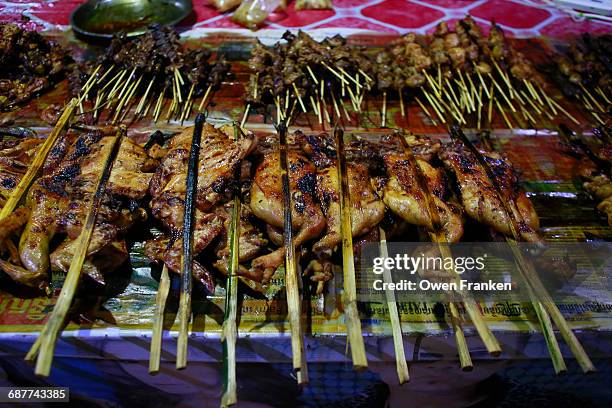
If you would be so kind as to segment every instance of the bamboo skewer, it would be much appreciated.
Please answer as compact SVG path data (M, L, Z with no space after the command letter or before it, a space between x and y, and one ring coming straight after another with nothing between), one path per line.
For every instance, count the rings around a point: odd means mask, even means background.
M160 115L163 103L163 97L167 89L165 86L163 90L160 94L159 93L156 103L153 114L154 118L154 123L157 123L158 120Z
M385 91L383 91L383 97L382 114L381 127L386 127L386 122L387 102L387 92Z
M386 289L385 294L389 311L396 362L396 370L398 375L399 383L403 384L409 381L409 372L406 359L403 341L403 335L399 313L394 292L392 290ZM379 226L380 242L380 256L384 259L388 258L388 252L385 230ZM383 278L385 282L390 283L392 282L392 278L390 270L384 267Z
M156 296L156 308L154 316L150 349L149 366L149 373L152 374L159 372L160 364L162 339L164 319L164 313L167 299L170 287L170 279L167 266L164 264Z
M489 76L493 84L501 94L503 98L509 107L511 108L512 112L516 113L516 110L510 100L501 87L494 78L490 75ZM498 104L497 99L495 102Z
M101 65L98 65L94 70L93 72L86 82L83 86L82 90L82 94L79 96L78 101L80 112L82 115L83 111L82 101L86 98L91 88L94 84L98 82L95 76L101 68Z
M558 109L563 113L573 122L577 125L580 125L580 122L572 115L553 99L547 95L545 95L545 97L550 104Z
M449 248L441 244L446 243L447 239L441 228L441 218L433 197L433 193L430 191L428 183L404 137L400 135L400 141L409 163L417 177L417 181L421 190L425 193L425 201L433 229L429 234L432 241L439 244L438 248L443 258L452 258ZM494 356L499 356L501 352L501 348L497 340L482 317L477 305L470 297L461 294L464 306L470 318L489 353ZM469 370L472 366L464 336L459 324L459 319L456 307L450 302L449 308L455 332L455 336L462 368ZM459 275L452 267L451 274L457 279L459 279Z
M520 238L519 231L517 224L520 220L515 219L510 205L515 205L504 200L499 187L495 181L494 173L480 153L469 141L459 129L453 129L452 133L470 149L486 172L488 177L495 188L498 199L502 202L507 218L511 220L509 225L512 232L513 238L506 238L515 258L521 276L526 283L529 295L533 297L534 308L538 314L547 311L559 330L584 372L594 372L595 368L590 359L577 339L540 279L532 264L525 259L516 245ZM559 349L553 332L544 332L546 342L554 347L549 348L555 371L560 372L565 371L566 367ZM547 330L551 330L553 326L548 327L549 319L545 317L541 324Z
M423 93L428 101L429 101L430 105L442 123L446 123L446 121L444 117L438 107L434 102L434 101L427 91L423 91Z
M473 368L473 364L465 336L462 329L460 315L454 302L449 302L448 304L451 323L455 337L455 342L456 342L460 365L463 371L471 371Z
M248 118L249 113L251 104L247 104L240 126L241 128L245 128L244 127Z
M489 92L489 89L486 84L482 75L476 66L475 67L475 71L480 81L487 96L487 98L491 99L492 97L492 93Z
M598 85L595 89L596 93L600 95L607 104L612 104L612 102L599 86Z
M499 103L497 99L494 100L494 101L497 108L500 112L501 113L506 124L510 130L513 128L513 127L508 117L503 109Z
M478 107L477 116L477 129L480 130L481 128L481 123L482 109L483 105L481 102ZM478 97L480 101L482 97L482 95L483 87L480 85L479 84L478 91Z
M434 126L437 126L437 122L435 120L424 105L418 97L415 97L416 101L427 116L432 122Z
M284 235L285 257L285 281L288 311L291 332L292 358L293 369L296 374L299 384L304 384L308 382L308 374L305 356L304 343L301 319L301 303L299 291L299 285L296 260L295 244L293 239L292 214L293 205L292 201L288 169L290 165L288 157L288 150L286 137L287 131L286 125L281 123L278 128L279 138L279 147L281 171L281 178L284 201Z
M56 343L60 331L63 326L77 288L80 279L82 266L86 256L98 212L113 165L121 143L120 138L125 129L121 129L108 145L108 149L103 159L104 163L103 170L98 176L95 186L95 192L88 206L86 217L77 242L77 246L64 283L52 313L37 341L32 347L26 358L32 360L38 352L35 370L36 375L49 376Z
M298 89L294 81L292 84L296 96L304 113L308 112L307 111L305 107L304 103L301 97Z
M592 101L600 112L606 112L604 108L602 106L593 96L584 86L581 82L579 85L579 86L588 97L588 98L592 100Z
M180 282L180 294L178 315L179 321L179 334L177 342L177 353L176 368L181 369L185 368L187 363L188 339L189 323L191 316L192 269L193 265L193 240L195 208L195 203L197 192L198 168L201 138L204 123L206 119L204 114L199 113L196 118L191 145L187 172L183 224L183 249Z
M204 103L207 99L210 92L211 92L212 86L209 86L206 90L204 95L199 105L198 106L198 111L202 111L202 109L204 105ZM247 110L247 111L244 113L248 115L248 108ZM249 108L250 106L250 104L246 107Z
M0 221L12 213L22 199L27 193L30 186L41 169L51 149L62 132L68 127L78 103L78 98L73 98L65 108L62 114L49 135L43 143L37 153L35 158L30 165L17 186L11 193L0 211Z
M365 369L368 365L359 314L357 306L356 283L353 248L351 216L351 203L347 170L344 152L343 132L340 128L336 127L334 132L337 154L337 168L339 184L339 191L338 191L341 214L341 226L343 267L344 287L343 300L349 345L351 349L352 359L354 368L358 370Z
M241 204L239 193L235 191L234 196L229 237L228 241L229 249L229 253L227 271L228 274L226 288L225 309L224 320L222 330L222 337L224 360L225 383L221 406L225 407L236 404L237 400L236 359L237 321L238 293L239 244L240 230L240 220ZM237 141L240 131L236 123L234 126L234 140ZM239 180L239 166L235 178Z

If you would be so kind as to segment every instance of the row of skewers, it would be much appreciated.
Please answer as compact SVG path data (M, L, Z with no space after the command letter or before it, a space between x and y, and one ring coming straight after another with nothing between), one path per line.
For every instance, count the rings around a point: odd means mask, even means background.
M249 62L251 76L246 91L244 124L252 108L275 112L277 123L288 118L292 120L300 113L313 113L321 124L325 121L331 124L341 118L350 124L353 115L367 112L367 94L381 101L380 126L386 127L388 99L399 101L399 110L402 117L407 115L407 102L416 102L434 124L455 122L481 129L486 121L491 126L494 111L499 113L508 127L536 127L544 120L552 120L561 115L579 126L579 120L551 95L545 79L530 61L507 40L502 29L493 22L488 35L484 35L480 26L468 15L456 23L453 31L445 22L439 23L431 37L420 39L409 32L372 57L365 48L348 46L344 38L337 36L318 42L303 32L285 34L283 43L278 43L271 47L256 44ZM598 77L597 83L590 81L580 82L580 100L593 118L603 125L608 118L609 69L599 63L598 70L589 70ZM602 55L607 56L607 51L602 49Z
M133 121L150 115L155 123L161 118L183 122L190 117L192 111L205 109L214 91L230 76L230 64L219 54L213 61L211 52L205 49L186 49L180 41L178 32L169 27L152 26L150 31L137 38L115 37L103 54L94 61L75 67L69 78L71 93L79 99L79 109L81 114L86 110L90 111L95 122L102 110L108 112L107 122L120 123L125 121L130 113ZM89 106L83 107L87 100Z
M125 247L124 234L131 226L142 223L148 213L160 222L166 232L147 243L147 253L163 266L152 347L151 370L158 370L164 305L168 293L170 273L178 273L181 282L177 368L185 367L192 292L196 287L211 293L217 280L211 272L214 268L228 276L224 340L230 368L224 400L227 405L236 400L235 355L238 281L254 288L266 283L275 271L284 266L294 365L299 383L308 382L300 308L299 265L307 262L313 274L308 278L319 290L330 277L335 253L341 253L344 285L343 305L352 360L356 369L368 366L357 307L353 240L380 242L381 253L386 253L386 239L401 238L406 224L414 226L434 243L458 242L463 236L464 215L504 237L513 249L519 241L540 242L537 213L519 186L515 170L504 155L472 144L457 127L451 128L452 143L444 144L425 138L392 133L377 143L355 138L345 146L343 131L337 127L333 134L306 135L300 132L289 135L283 123L276 136L262 141L238 127L217 129L205 123L200 114L195 125L163 144L163 138L140 147L124 136L125 128L101 129L83 133L64 133L79 105L76 98L68 106L50 136L43 143L26 140L3 146L3 153L15 163L29 159L29 165L12 170L12 189L6 182L2 210L2 270L18 282L40 288L52 263L68 274L52 315L27 359L37 358L37 374L49 374L55 341L66 320L81 274L99 282L117 267L107 249ZM552 327L554 322L585 372L594 371L593 365L528 261L518 251L514 252L544 334L556 373L567 370ZM459 293L460 302L450 300L447 306L462 368L472 368L459 310L464 309L491 355L500 355L500 346L484 321L476 302L464 293ZM399 319L392 315L399 381L409 379ZM447 171L456 181L459 193L453 194L444 181ZM455 270L447 270L448 277L457 277ZM395 303L389 293L390 311Z
M571 45L568 51L550 58L554 62L537 68L505 36L502 29L493 22L487 36L471 17L467 16L450 28L445 22L439 23L431 37L417 38L413 33L403 36L375 55L368 49L348 45L345 38L337 36L317 42L304 32L284 34L284 40L269 48L256 42L249 61L250 78L246 87L244 123L252 110L274 111L277 123L290 117L289 124L300 113L314 113L319 123L335 123L341 117L346 124L368 112L368 101L379 101L380 121L372 124L387 126L387 105L392 101L398 104L401 117L407 116L408 103L416 103L434 124L455 122L477 128L490 127L496 111L508 127L534 127L562 116L579 126L579 120L550 92L551 88L540 71L553 78L567 98L574 98L597 123L604 125L609 121L610 61L608 37L585 37ZM99 120L102 112L107 112L106 122L117 123L144 118L184 121L195 111L204 109L210 101L211 94L231 75L231 66L222 55L213 60L210 51L201 49L189 50L180 42L178 33L170 28L155 26L145 35L132 39L117 37L95 61L78 64L71 61L65 49L33 32L25 31L12 24L3 24L4 40L0 47L0 59L6 67L0 73L0 100L5 109L21 104L68 75L71 95L79 98L79 112L91 123Z

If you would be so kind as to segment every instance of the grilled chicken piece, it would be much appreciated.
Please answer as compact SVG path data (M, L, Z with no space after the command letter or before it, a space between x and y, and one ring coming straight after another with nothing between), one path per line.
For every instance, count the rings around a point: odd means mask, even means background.
M6 200L20 181L43 141L42 139L28 138L28 139L5 141L0 141L0 207L3 206Z
M152 201L152 215L157 218L169 229L171 238L163 237L147 242L145 250L147 255L150 259L160 261L166 264L170 271L180 274L183 242L182 236L183 226L184 200L177 198L173 199ZM193 251L194 257L208 246L223 230L224 218L216 213L204 213L196 208L194 219L193 244ZM201 283L210 294L214 292L214 280L210 272L194 259L192 267L192 272L194 279Z
M262 232L257 229L251 221L252 213L249 206L241 203L239 249L239 263L241 264L255 258L260 252L262 248L268 245L268 241ZM220 243L215 251L218 260L213 265L226 276L229 257L229 240L230 236L232 203L229 203L219 210L227 214L225 220L224 227L221 236ZM238 275L258 283L262 276L253 274L252 271L239 264Z
M410 161L403 154L393 153L388 153L383 156L387 171L388 179L382 190L383 200L388 208L408 223L426 228L430 231L435 231L428 205L426 192L421 190L418 176ZM426 161L420 158L416 158L416 162L427 183L434 203L438 211L441 223L440 227L445 236L447 242L458 242L463 234L463 222L460 210L443 200L445 193L445 184L440 170L435 168Z
M45 286L50 269L67 271L76 248L76 240L79 236L86 216L87 202L92 199L96 180L103 168L103 155L111 149L110 138L102 131L92 131L81 135L70 132L56 143L43 167L42 175L31 188L26 199L26 205L31 211L19 242L20 265L14 264L2 267L14 280L28 286L41 288ZM92 279L103 283L103 275L116 267L118 262L127 259L126 245L121 235L134 224L146 218L146 214L134 200L143 198L146 194L146 187L153 174L149 172L155 167L156 162L150 159L145 150L127 138L123 137L97 218L84 267L85 272L91 272ZM66 236L57 248L50 247L59 233ZM111 261L108 256L112 253L116 255ZM106 129L111 133L115 133L116 129Z
M320 259L329 258L342 239L341 230L341 215L339 191L340 187L337 170L337 153L332 140L327 134L311 135L305 135L300 132L296 132L295 139L317 167L316 186L316 195L327 221L326 234L317 242L313 246L314 253ZM349 185L349 192L351 199L351 214L352 236L356 237L365 234L377 225L384 218L385 206L372 187L367 165L350 161L347 165L347 178Z
M231 128L223 130L214 128L211 124L204 124L198 168L198 179L194 233L194 256L205 249L224 230L227 214L221 211L214 211L217 205L230 197L233 192L235 171L244 159L256 145L253 135L249 134L234 142ZM147 253L151 259L163 261L171 271L179 273L181 268L182 241L184 205L188 164L193 128L189 128L170 140L167 152L150 183L149 190L152 197L151 206L153 215L163 223L170 233L171 239L161 238L147 243ZM193 266L194 278L203 284L209 292L214 291L214 281L209 271L195 260Z
M593 197L602 201L598 204L597 209L607 215L608 223L612 227L612 182L609 177L603 174L600 174L589 178L589 180L583 183L584 187Z
M382 221L385 211L385 206L372 188L367 167L363 164L347 163L347 175L349 186L349 192L351 200L351 218L352 236L357 237L367 233ZM339 181L336 167L334 166L317 171L317 196L327 220L327 228L326 235L313 245L313 251L320 257L330 257L335 248L342 241L341 228L341 215L339 191Z
M209 124L205 124L203 129L198 170L198 183L196 205L201 211L207 211L214 207L218 202L229 197L232 192L232 181L235 169L256 145L254 138L250 133L236 142L227 134ZM186 186L187 166L193 132L193 128L188 128L180 134L171 139L168 152L152 180L149 189L151 196L157 199L162 200L172 197L179 197L184 198Z
M497 195L495 187L489 179L485 170L479 163L470 150L460 142L454 142L443 147L440 156L447 168L455 175L461 195L463 207L469 216L505 235L512 236L511 225L512 220L508 218L503 204ZM519 189L517 177L512 165L506 157L498 153L481 150L482 154L495 175L495 182L504 196L500 197L509 205L511 212L510 216L514 218L518 227L518 232L523 239L528 242L540 242L541 240L537 232L539 228L539 219L532 204L523 191Z
M316 167L301 154L294 151L288 151L289 166L288 170L290 189L293 204L292 213L293 228L298 231L294 238L295 247L299 247L303 243L319 236L325 228L325 218L315 199ZM284 224L283 197L281 175L280 155L277 149L266 154L256 171L250 194L251 198L250 207L255 216L276 228L283 228ZM261 276L264 283L268 281L274 272L284 261L285 248L279 248L278 250L252 260L252 273L257 276Z

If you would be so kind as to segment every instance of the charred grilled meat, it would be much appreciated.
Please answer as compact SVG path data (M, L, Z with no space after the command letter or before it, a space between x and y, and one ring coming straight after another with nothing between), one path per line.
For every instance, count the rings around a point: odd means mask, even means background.
M413 33L409 33L396 40L385 50L377 55L376 60L376 76L378 89L382 91L393 89L400 91L406 88L417 88L425 85L425 77L422 72L429 70L433 63L432 59L425 48L418 43L416 37Z
M202 252L220 234L225 231L228 214L225 210L216 208L230 198L234 190L234 175L237 167L256 145L253 135L248 135L237 141L232 140L232 129L226 129L227 133L206 123L203 130L198 169L198 179L194 234L194 255ZM150 183L149 190L152 197L151 208L153 216L159 220L169 232L169 237L164 236L147 243L147 253L150 258L164 262L172 272L180 273L181 261L183 218L187 170L193 128L189 128L170 140L168 150ZM211 293L214 289L214 282L210 272L198 261L194 260L193 268L194 278L203 284Z
M102 131L94 131L84 134L75 134L70 132L57 142L46 161L40 178L36 180L28 193L24 210L15 211L9 218L14 220L19 211L28 211L29 215L19 239L19 262L2 261L1 269L19 283L41 289L46 287L50 269L67 271L76 248L76 240L79 236L86 216L87 202L93 198L96 179L102 170L103 162L102 158L110 148L110 137ZM128 258L124 234L133 224L146 219L146 213L137 203L147 194L146 187L158 162L149 157L144 149L127 138L123 138L107 185L102 207L99 211L83 269L85 273L99 283L104 283L104 275L114 270Z
M441 223L440 228L446 238L447 242L458 242L463 234L463 222L461 212L458 208L444 201L446 184L441 171L422 159L417 158L416 163L419 168L414 168L404 154L392 153L386 153L383 158L387 169L388 179L382 190L383 200L387 207L404 220L410 224L423 227L433 232L437 232L430 215L428 204L429 199L433 200L433 204L437 209ZM424 177L429 189L430 197L426 197L427 193L420 188L419 177Z
M495 180L490 180L485 170L474 155L463 143L457 141L444 146L441 150L440 157L447 168L456 178L463 206L468 215L479 222L486 225L507 236L512 236L511 224L513 221L509 216L515 220L520 237L527 242L540 242L541 238L538 234L539 220L531 202L518 185L518 179L513 167L507 157L499 153L480 150L488 165L495 175ZM493 183L497 185L502 194L501 200ZM502 199L506 202L511 212L508 215Z
M0 207L2 206L13 190L17 186L43 141L43 139L27 138L28 139L0 141Z
M11 23L0 23L0 111L7 110L30 99L53 85L62 78L66 65L71 62L67 52L57 44L47 40L35 31L28 31L20 28L16 25Z
M293 228L297 230L294 240L296 247L319 236L324 230L326 223L325 218L316 200L316 168L305 156L298 152L292 150L288 152L290 192L293 204L292 213ZM274 228L282 230L284 223L284 211L282 182L280 177L281 171L279 150L274 150L265 155L262 162L256 169L254 180L250 193L251 200L250 205L254 215ZM253 274L261 275L264 282L268 280L274 272L284 261L284 248L280 248L273 252L259 257L253 260L252 265Z
M341 241L341 215L336 153L332 140L325 134L306 136L296 132L296 140L317 166L316 187L316 195L327 221L327 226L325 235L313 245L313 252L320 258L329 258ZM384 216L385 206L372 187L368 167L364 164L351 161L347 164L349 188L349 192L351 199L351 212L352 236L357 237L365 234L380 223Z

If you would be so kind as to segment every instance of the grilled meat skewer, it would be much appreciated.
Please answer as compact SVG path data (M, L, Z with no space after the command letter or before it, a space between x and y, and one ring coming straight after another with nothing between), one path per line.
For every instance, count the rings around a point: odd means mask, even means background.
M222 208L217 208L230 198L234 186L232 182L235 170L255 146L255 140L251 134L237 141L232 140L231 129L219 130L205 123L202 136L202 147L200 151L194 232L194 244L193 251L196 255L208 247L226 228L228 213ZM169 232L169 236L164 236L148 242L146 248L147 255L152 259L164 262L172 272L179 273L181 264L182 239L180 238L183 225L183 212L188 160L192 129L188 128L169 141L168 150L150 183L149 191L152 197L151 210L154 217L161 221ZM193 265L194 278L202 283L210 293L214 292L214 280L210 271L195 259Z
M504 195L503 199L509 204L512 211L512 215L517 221L520 236L527 242L540 242L541 239L537 232L539 228L539 219L531 202L518 185L518 178L510 161L503 154L481 150L482 154L496 175L495 180L491 181L470 150L461 141L455 141L442 147L440 157L447 169L455 176L461 195L461 200L466 213L472 218L483 224L487 225L504 235L511 236L511 224L512 220L508 218L503 204L497 196L493 182L497 184Z
M9 263L3 262L0 267L16 281L27 286L38 288L46 287L50 269L67 271L75 249L75 241L80 234L88 201L93 195L94 184L103 164L100 159L111 146L109 142L112 138L100 130L82 134L69 133L60 139L48 157L43 168L41 177L36 180L28 193L25 206L30 212L19 241L19 262ZM104 275L112 271L127 259L127 248L122 235L134 224L147 218L146 213L137 203L146 195L146 186L157 163L147 155L146 150L124 137L108 182L102 208L100 209L83 269L85 273L99 283L104 283ZM61 239L59 246L55 247L54 241Z
M329 258L341 241L340 197L338 195L339 183L336 165L336 153L333 141L327 134L306 136L296 131L296 141L310 157L317 167L316 186L316 195L321 206L327 222L325 235L313 245L313 251L318 258ZM349 162L347 166L349 187L351 198L351 214L352 236L356 237L366 234L382 221L385 211L385 206L372 187L367 166L363 163Z
M288 152L290 192L293 198L292 220L293 226L298 231L294 238L296 248L308 241L318 237L324 230L326 223L325 218L316 200L316 167L305 156L298 152L291 150ZM284 224L283 193L280 175L281 170L279 153L277 149L265 155L261 164L257 167L250 193L251 198L250 207L255 216L275 228L282 229ZM279 266L284 263L284 247L254 259L252 263L252 270L254 274L262 276L264 282L268 280Z

